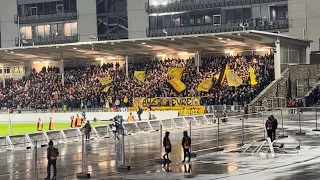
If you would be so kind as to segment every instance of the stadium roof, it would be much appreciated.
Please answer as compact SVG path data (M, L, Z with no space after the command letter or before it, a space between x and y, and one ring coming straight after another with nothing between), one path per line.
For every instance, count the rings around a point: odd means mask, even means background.
M274 47L275 41L278 39L283 42L305 46L309 46L312 41L308 40L300 39L281 34L272 33L261 31L250 30L248 31L241 31L205 34L175 36L155 37L151 38L133 39L106 41L94 41L65 44L57 44L37 46L29 46L9 48L4 48L0 49L0 59L2 62L28 60L32 61L45 60L75 59L95 59L103 57L108 59L117 58L121 58L126 55L132 56L139 55L147 55L154 56L160 54L164 54L171 55L188 52L189 53L194 53L198 52L203 53L233 51L254 51L257 49L270 48Z

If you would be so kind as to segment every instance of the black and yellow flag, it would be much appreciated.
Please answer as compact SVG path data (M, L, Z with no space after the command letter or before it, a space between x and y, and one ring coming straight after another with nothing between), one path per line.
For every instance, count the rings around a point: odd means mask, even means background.
M98 79L102 85L109 85L112 81L113 80L109 77L106 77L102 78L98 78Z
M186 86L185 85L181 80L177 78L174 78L168 81L171 86L178 92L180 93L181 92L184 90L185 90Z
M226 75L228 86L232 86L236 87L240 86L243 82L243 80L235 73L230 70L227 70L226 73Z
M249 69L250 79L250 83L252 86L257 85L256 77L255 72L255 71L250 65Z
M226 62L225 67L224 65L219 75L219 77L216 83L216 85L221 85L224 81L226 77L226 72L229 68L228 64Z
M204 80L199 84L198 89L198 91L208 92L211 88L212 86L213 81L212 83L212 78L208 78Z
M134 71L134 77L141 82L145 82L146 74L146 72L144 71Z
M172 78L176 78L180 80L182 76L184 69L185 68L173 68L174 69L170 69L168 72L168 75L172 77Z

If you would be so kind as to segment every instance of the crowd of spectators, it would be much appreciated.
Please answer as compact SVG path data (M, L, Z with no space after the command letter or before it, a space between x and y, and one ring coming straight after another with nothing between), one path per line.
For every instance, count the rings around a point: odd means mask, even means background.
M266 56L254 55L241 56L213 56L209 58L203 58L200 68L200 72L197 72L194 59L177 59L155 60L144 63L140 62L129 64L129 79L126 79L125 67L119 64L108 63L101 66L91 65L76 68L68 67L64 68L64 86L61 81L62 76L59 72L59 68L52 67L44 68L39 72L35 71L19 80L15 80L11 79L7 84L6 88L0 89L0 107L27 108L47 109L56 107L81 108L111 107L115 104L119 106L131 106L133 97L203 97L202 103L211 105L224 104L244 104L249 102L271 82L274 78L273 55L264 55ZM215 85L207 92L198 92L197 88L204 78L214 78L214 76L221 72L222 67L227 62L229 67L243 79L243 84L238 87L228 87L226 80L220 85ZM177 67L185 67L181 80L186 86L186 90L180 93L171 88L167 82L170 78L167 74L168 70ZM102 92L105 86L100 83L98 78L109 76L113 80L107 93ZM258 84L254 86L250 86L249 69L249 65L254 68ZM134 76L134 71L146 71L146 78L145 82L138 81Z

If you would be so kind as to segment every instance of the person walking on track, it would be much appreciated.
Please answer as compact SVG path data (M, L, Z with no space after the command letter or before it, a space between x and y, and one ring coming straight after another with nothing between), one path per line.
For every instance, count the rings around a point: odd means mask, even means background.
M172 148L169 136L170 132L166 132L165 135L165 137L163 139L163 146L165 150L165 154L163 155L163 159L165 159L165 161L169 163L171 162L169 158L169 153L171 152L171 148Z

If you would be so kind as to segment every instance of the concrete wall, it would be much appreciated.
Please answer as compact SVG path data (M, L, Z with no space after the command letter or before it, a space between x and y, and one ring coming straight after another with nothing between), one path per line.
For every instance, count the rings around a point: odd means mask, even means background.
M128 15L128 33L129 39L145 38L146 36L146 29L148 26L148 15L145 10L145 2L146 4L147 0L129 0L127 1Z
M15 38L18 37L18 29L17 24L14 23L14 15L17 15L17 5L15 0L1 0L0 11L0 15L1 39L1 47L3 48L10 47L14 47L15 45Z
M77 8L79 13L78 26L78 34L80 34L80 41L82 42L89 41L91 35L96 36L97 36L97 26L96 7L96 0L77 0Z
M319 12L320 5L319 0L288 0L288 12L290 20L289 23L290 21L289 35L292 36L299 38L303 38L303 29L307 30L306 31L306 39L309 39L314 41L311 45L311 51L319 51L319 40L320 34L319 36L320 24L320 10Z

